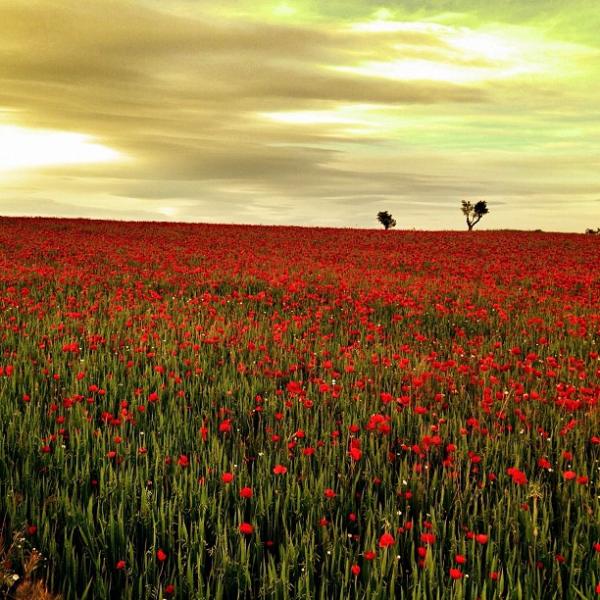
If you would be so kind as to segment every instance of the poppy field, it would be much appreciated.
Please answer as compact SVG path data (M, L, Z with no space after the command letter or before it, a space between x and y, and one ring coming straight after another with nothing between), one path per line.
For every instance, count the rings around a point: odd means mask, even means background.
M600 236L517 231L425 232L4 218L0 220L0 519L3 541L0 594L16 594L32 552L37 561L34 576L62 599L225 598L325 599L600 598Z

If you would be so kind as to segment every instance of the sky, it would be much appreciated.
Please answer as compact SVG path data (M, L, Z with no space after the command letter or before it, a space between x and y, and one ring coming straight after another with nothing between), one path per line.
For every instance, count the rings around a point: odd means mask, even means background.
M477 228L580 231L600 225L600 8L596 0L293 0L0 0L0 215L80 216L96 218L377 228L376 212L388 209L402 229L465 229L460 202L486 200L490 211Z

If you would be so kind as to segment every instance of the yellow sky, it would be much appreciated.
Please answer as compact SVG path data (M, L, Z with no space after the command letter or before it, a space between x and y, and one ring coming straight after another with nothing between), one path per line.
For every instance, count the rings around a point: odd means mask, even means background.
M392 211L400 228L446 229L463 228L460 201L486 199L491 211L479 227L582 231L589 226L600 226L600 65L599 15L594 2L535 0L529 2L460 0L381 2L350 0L266 2L259 1L147 0L0 0L0 214L374 227L378 210Z

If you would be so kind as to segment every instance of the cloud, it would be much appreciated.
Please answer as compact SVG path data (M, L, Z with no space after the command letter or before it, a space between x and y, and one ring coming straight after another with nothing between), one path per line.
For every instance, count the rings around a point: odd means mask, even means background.
M477 30L472 2L447 2L447 10L463 9L436 21L433 3L426 19L415 3L404 2L396 15L390 8L389 27L357 27L372 20L361 3L298 3L298 19L285 21L285 14L265 16L269 5L258 3L254 18L245 3L224 2L202 11L189 2L162 3L121 0L33 2L22 0L0 0L0 122L83 134L129 158L127 162L65 166L44 169L23 179L3 201L13 212L41 210L63 214L110 215L210 219L340 223L340 207L346 205L364 220L378 202L394 202L417 215L416 207L451 206L463 196L506 194L518 198L549 192L562 198L568 188L584 197L597 191L597 171L589 160L597 146L591 139L597 117L589 107L590 90L577 78L567 87L558 76L511 74L511 48L524 51L532 65L542 64L554 49L553 66L576 57L578 69L593 70L594 49L575 44L555 43L521 26L500 26L496 20ZM300 123L270 117L282 114L296 115ZM320 18L303 18L303 9L321 12ZM584 135L568 137L574 120ZM462 83L456 83L456 72L469 74ZM490 81L490 74L503 72L502 79ZM489 52L494 40L500 54ZM406 64L414 67L408 78Z
M366 57L389 40L368 40L365 33L262 23L193 20L165 14L134 3L91 0L85 3L66 1L49 4L18 1L0 5L0 75L5 83L0 90L0 104L17 110L24 125L90 133L101 142L137 159L125 169L112 165L103 171L110 176L188 179L224 178L269 180L301 171L307 176L320 176L326 170L322 165L333 150L304 145L321 139L323 130L293 132L265 126L259 111L337 103L433 104L447 102L480 102L486 97L482 90L448 83L386 81L334 72L326 66L354 60L358 48ZM432 35L408 31L395 36L394 41L426 51L440 42Z

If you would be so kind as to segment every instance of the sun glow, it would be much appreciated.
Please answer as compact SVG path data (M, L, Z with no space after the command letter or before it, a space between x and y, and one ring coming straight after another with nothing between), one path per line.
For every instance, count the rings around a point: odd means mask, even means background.
M172 217L176 216L178 212L177 208L169 206L165 206L158 208L157 212L164 216L171 218Z
M117 160L123 158L122 154L108 147L95 142L91 137L83 134L48 130L38 130L9 125L0 125L0 172L7 171L72 164L101 163Z
M498 79L535 72L533 67L523 64L512 65L501 68L485 67L471 67L421 59L399 60L393 61L368 61L356 67L335 67L336 70L367 76L408 81L424 80L455 83L473 83L486 80Z
M259 117L280 124L295 126L314 126L321 127L322 133L329 132L334 134L365 135L371 134L379 130L390 126L389 120L386 116L386 106L382 105L377 106L369 104L352 104L350 105L341 105L331 109L269 112L258 113Z
M414 33L428 35L437 40L443 50L438 59L406 57L402 43L393 46L398 52L397 57L387 61L369 60L350 66L334 66L335 70L366 76L409 81L424 80L457 83L472 83L542 72L548 67L548 59L540 60L546 48L541 39L525 39L524 31L513 28L502 30L497 29L482 31L428 22L409 22L382 20L350 25L350 31L375 34Z

